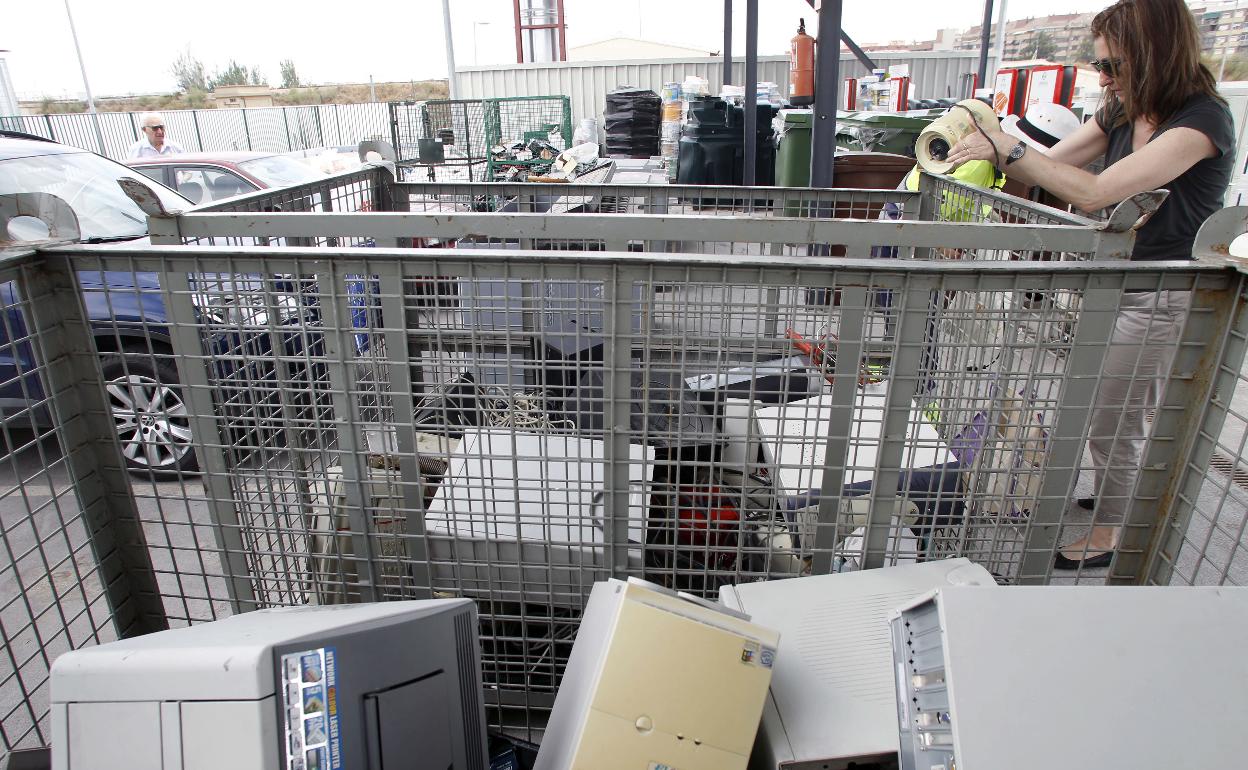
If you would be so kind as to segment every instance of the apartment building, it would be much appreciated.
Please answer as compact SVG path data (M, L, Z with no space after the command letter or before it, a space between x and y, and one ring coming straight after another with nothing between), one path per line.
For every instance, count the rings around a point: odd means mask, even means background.
M1190 4L1201 31L1203 50L1215 57L1230 56L1248 54L1248 0L1227 0L1223 2Z
M1044 59L1057 62L1074 63L1091 59L1090 48L1089 28L1093 13L1055 15L1007 21L1004 48L1005 60ZM982 27L978 25L958 35L955 45L956 50L979 50ZM995 28L991 37L995 38Z
M1004 54L1005 61L1041 59L1063 63L1086 64L1092 57L1090 26L1095 13L1061 14L1007 21ZM1214 57L1248 55L1248 0L1217 0L1213 2L1189 2L1202 36L1202 50ZM963 31L940 30L937 40L912 43L895 42L868 47L868 50L960 50L977 51L981 44L981 25Z

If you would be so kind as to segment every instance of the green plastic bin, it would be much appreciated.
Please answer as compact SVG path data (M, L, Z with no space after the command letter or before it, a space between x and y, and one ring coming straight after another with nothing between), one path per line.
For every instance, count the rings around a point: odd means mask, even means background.
M851 151L884 152L914 157L914 147L919 134L936 118L947 110L935 109L898 113L857 111L853 112L838 112L836 138L838 147Z
M776 185L783 187L808 187L810 178L811 142L811 124L812 110L789 111L785 114L783 132L777 136L776 169L775 175ZM785 214L791 216L795 214Z

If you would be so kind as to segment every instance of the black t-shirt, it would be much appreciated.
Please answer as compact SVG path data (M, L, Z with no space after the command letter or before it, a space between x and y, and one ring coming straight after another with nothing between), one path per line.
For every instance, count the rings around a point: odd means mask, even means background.
M1235 158L1233 120L1225 103L1206 95L1198 94L1189 99L1177 113L1157 128L1149 141L1154 140L1168 129L1183 127L1195 129L1206 135L1217 150L1217 156L1203 159L1163 187L1171 192L1169 197L1138 233L1132 256L1133 260L1158 260L1191 259L1195 235L1208 216L1221 207L1231 176ZM1101 109L1095 116L1098 124L1108 137L1108 147L1105 157L1107 167L1132 153L1133 125L1128 122L1111 129L1106 128L1109 123Z

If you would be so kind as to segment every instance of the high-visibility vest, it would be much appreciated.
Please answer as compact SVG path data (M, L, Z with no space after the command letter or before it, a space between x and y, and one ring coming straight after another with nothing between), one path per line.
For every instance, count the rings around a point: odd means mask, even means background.
M999 190L1004 186L1006 179L989 161L975 160L963 164L947 175L963 183L989 190ZM972 199L968 196L945 191L942 195L940 217L942 221L966 222L973 220ZM908 191L919 191L920 167L916 164L905 179L904 186ZM981 205L982 218L986 218L992 213L992 206L987 204Z

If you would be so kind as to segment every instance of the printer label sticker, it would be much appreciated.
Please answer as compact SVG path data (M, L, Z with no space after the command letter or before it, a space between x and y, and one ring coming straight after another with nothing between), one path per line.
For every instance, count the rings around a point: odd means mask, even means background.
M743 647L741 655L741 660L743 663L752 664L756 662L759 650L759 645L752 642L746 642Z
M342 764L337 696L336 651L330 647L290 653L282 656L281 667L283 682L284 707L287 717L285 726L287 753L286 770L341 770Z

